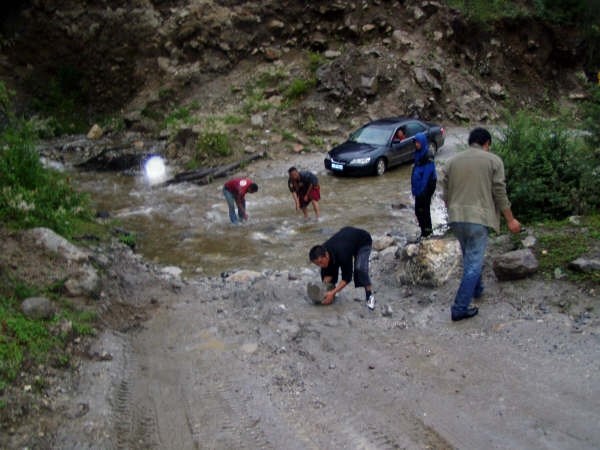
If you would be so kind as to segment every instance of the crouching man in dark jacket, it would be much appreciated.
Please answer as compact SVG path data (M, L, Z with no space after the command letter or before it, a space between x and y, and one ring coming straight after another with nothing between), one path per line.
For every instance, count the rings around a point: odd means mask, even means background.
M372 293L372 286L369 274L369 259L372 247L372 239L370 234L362 229L351 227L344 227L321 245L317 245L311 248L309 255L310 261L321 268L321 278L324 283L334 283L334 288L325 293L322 304L327 305L332 303L336 294L354 279L355 287L364 287L367 307L371 310L375 309L375 299ZM341 280L338 284L338 276L341 269Z

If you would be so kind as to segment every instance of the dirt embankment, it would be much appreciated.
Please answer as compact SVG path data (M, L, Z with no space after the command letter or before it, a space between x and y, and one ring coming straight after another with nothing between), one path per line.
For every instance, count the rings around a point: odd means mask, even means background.
M318 123L334 116L341 120L374 115L410 114L451 123L470 121L496 121L504 108L547 105L549 91L554 101L569 102L581 95L585 81L582 77L586 51L585 41L578 28L557 27L531 19L511 19L479 26L468 22L458 11L436 1L371 2L363 4L347 1L308 4L291 1L215 2L150 1L126 2L114 0L83 6L78 2L18 2L6 8L0 26L4 38L1 52L0 76L27 99L33 96L51 103L54 95L86 101L92 112L107 114L125 112L127 127L157 132L166 116L182 105L202 104L204 113L224 114L224 105L234 105L243 100L245 85L219 85L217 80L229 78L242 67L250 83L265 82L260 73L264 68L286 73L290 80L316 78L316 87L286 114L268 114L274 128L303 129L296 122L310 113ZM287 86L271 86L265 97L280 97ZM319 69L313 73L307 68L317 60Z

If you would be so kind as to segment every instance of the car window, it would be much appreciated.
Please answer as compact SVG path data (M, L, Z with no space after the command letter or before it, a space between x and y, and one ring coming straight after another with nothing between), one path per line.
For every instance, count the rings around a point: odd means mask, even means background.
M419 132L423 132L426 130L425 126L418 122L410 122L405 126L406 130L406 134L408 138L409 137L413 136Z
M390 138L391 131L387 128L382 128L371 126L367 126L357 130L350 135L349 140L350 141L375 145L386 145Z

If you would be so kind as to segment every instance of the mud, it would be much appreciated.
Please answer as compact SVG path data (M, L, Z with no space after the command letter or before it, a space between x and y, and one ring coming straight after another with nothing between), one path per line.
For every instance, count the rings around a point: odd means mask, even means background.
M269 272L254 281L235 283L219 277L181 279L168 277L125 252L115 259L117 278L131 280L127 289L137 300L136 308L148 309L155 300L150 319L125 333L107 329L95 344L95 352L113 355L110 360L83 362L73 405L85 405L86 414L69 418L53 436L53 448L152 448L203 449L406 448L411 449L480 448L597 448L600 440L599 320L594 312L584 322L560 310L560 298L588 306L597 301L593 288L534 278L510 283L498 283L486 266L486 289L477 318L452 324L448 307L458 279L437 290L395 285L390 269L374 253L372 271L378 304L374 313L365 308L362 290L347 287L330 307L312 305L306 291L307 283L318 279L316 268ZM490 251L502 251L498 242ZM384 310L393 312L384 318Z

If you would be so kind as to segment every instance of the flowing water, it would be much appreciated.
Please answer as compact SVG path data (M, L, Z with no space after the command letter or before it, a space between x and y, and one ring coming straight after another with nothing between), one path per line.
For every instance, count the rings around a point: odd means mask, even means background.
M215 275L225 271L240 269L262 270L269 269L281 270L309 267L308 252L311 246L321 243L342 226L350 225L366 229L374 236L391 234L405 240L419 236L410 189L410 164L391 170L381 177L348 178L329 175L323 168L323 154L311 153L303 155L288 156L286 160L261 160L248 166L244 172L235 175L250 176L259 186L258 193L246 195L249 220L244 224L235 226L229 222L227 205L222 193L224 178L203 186L187 183L152 188L141 176L86 172L73 174L81 189L91 194L96 210L109 212L111 217L117 219L122 227L136 235L136 250L146 258L162 264L178 266L188 273ZM287 186L287 170L290 165L317 173L321 187L321 217L317 222L310 205L308 221L296 210ZM445 212L437 190L432 203L432 216L434 227L443 232ZM452 136L447 136L446 144L437 155L439 160L452 146Z

